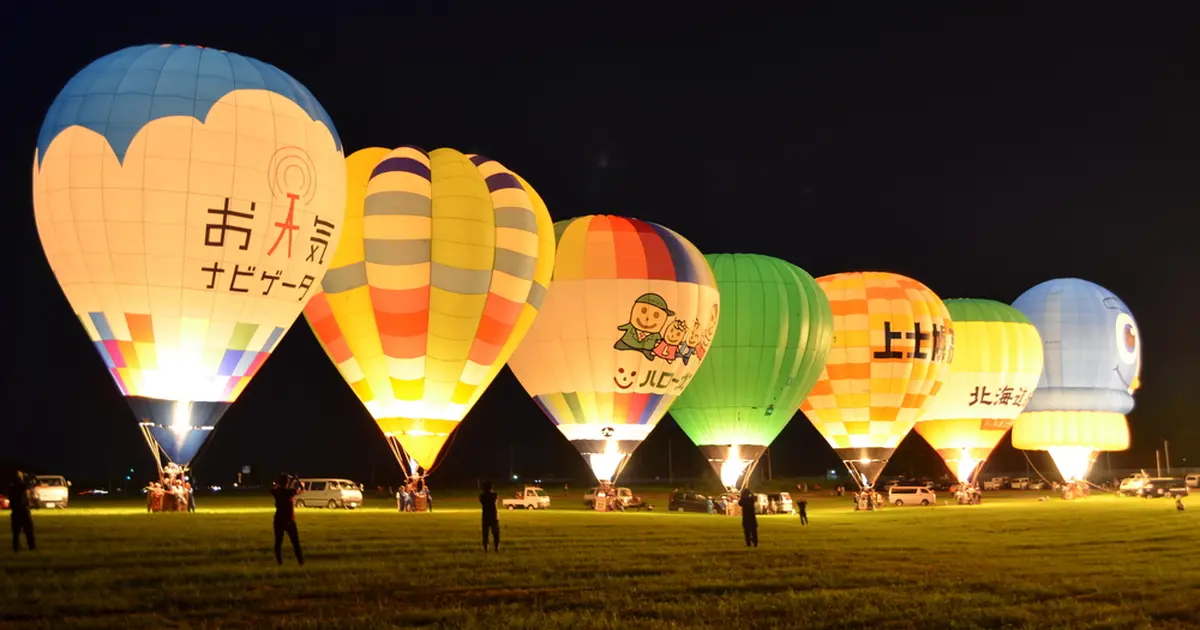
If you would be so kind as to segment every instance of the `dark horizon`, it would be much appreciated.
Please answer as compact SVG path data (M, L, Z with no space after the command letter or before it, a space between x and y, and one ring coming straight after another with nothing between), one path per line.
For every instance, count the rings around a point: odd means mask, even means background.
M748 21L711 12L633 19L538 16L517 27L481 12L406 14L404 24L338 12L313 30L313 17L245 9L240 18L77 11L65 22L48 7L21 5L4 28L11 87L6 182L17 192L15 238L6 267L21 272L2 315L10 339L0 460L95 483L136 470L134 481L149 479L154 466L131 413L58 287L37 239L29 184L33 149L45 111L66 82L90 61L124 47L147 43L195 44L234 51L277 66L307 86L333 118L348 153L369 146L451 147L497 159L535 185L556 220L592 213L622 214L667 225L706 253L753 252L784 258L816 276L851 270L888 270L920 279L943 298L976 297L1010 303L1025 290L1052 277L1082 277L1110 289L1130 307L1146 342L1130 451L1110 455L1113 468L1154 467L1156 450L1169 439L1172 465L1200 466L1200 412L1189 388L1199 375L1200 339L1187 319L1200 308L1194 288L1200 280L1200 249L1195 244L1200 95L1195 79L1200 49L1183 24L1095 12L997 16L958 7L953 12L879 11ZM196 464L200 479L225 484L246 464L267 479L281 472L395 480L401 473L373 422L302 322L298 320L213 434ZM506 476L512 446L519 475L588 479L587 465L505 369L466 418L436 471L448 484ZM634 457L625 475L666 478L669 448L677 477L707 474L707 464L668 415ZM771 448L775 476L841 471L840 461L799 412ZM941 473L941 463L919 436L909 434L886 472ZM1026 459L1004 439L989 468L1023 470ZM1049 458L1030 454L1045 473Z

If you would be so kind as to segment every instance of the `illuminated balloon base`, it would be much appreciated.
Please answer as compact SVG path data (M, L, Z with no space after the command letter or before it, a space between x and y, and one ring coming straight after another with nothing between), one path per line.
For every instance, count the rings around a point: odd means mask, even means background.
M1063 479L1067 483L1082 482L1086 480L1092 466L1096 460L1097 452L1087 446L1060 446L1047 449L1055 465Z
M946 448L937 450L938 455L942 458L953 473L960 484L972 484L976 482L979 473L986 461L987 456L991 454L992 448Z
M890 448L839 448L834 451L842 458L843 462L851 476L861 489L868 489L872 487L886 466L890 456L894 450Z
M192 461L223 415L232 404L227 402L180 401L140 397L128 397L127 401L137 418L144 437L154 456L160 475L168 464L173 463L185 469L189 468Z
M630 456L640 443L640 441L611 439L580 439L571 442L586 460L598 482L602 484L614 484L629 460Z
M766 446L748 445L700 445L700 449L720 479L725 488L740 491L745 487L756 466L759 459L766 450Z

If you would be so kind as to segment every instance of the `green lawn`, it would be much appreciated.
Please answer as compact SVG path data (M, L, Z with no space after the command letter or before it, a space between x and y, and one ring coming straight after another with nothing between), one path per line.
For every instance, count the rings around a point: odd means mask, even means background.
M1095 496L1085 501L1036 500L1048 492L989 493L985 505L889 508L873 513L853 513L848 500L810 498L811 525L803 529L795 516L760 517L761 548L744 548L738 518L662 512L664 496L651 494L660 509L650 513L602 514L582 510L575 492L546 512L501 511L502 553L484 555L479 545L479 511L463 493L443 492L431 514L397 514L385 499L368 499L368 509L353 511L301 510L297 518L309 563L298 568L287 549L285 567L276 566L271 554L270 506L268 497L201 497L199 514L145 514L143 502L77 499L69 510L34 512L40 546L36 553L0 554L0 628L91 628L235 627L383 628L420 626L557 628L774 627L815 628L1200 628L1200 504L1180 514L1172 502Z

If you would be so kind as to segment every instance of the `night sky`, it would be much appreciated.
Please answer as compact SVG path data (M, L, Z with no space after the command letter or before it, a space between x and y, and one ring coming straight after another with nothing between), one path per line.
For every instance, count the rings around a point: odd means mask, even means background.
M531 181L557 220L601 211L655 221L683 233L704 252L754 252L785 258L817 276L849 270L887 270L920 279L941 296L990 298L1009 303L1026 289L1049 278L1077 276L1108 287L1129 304L1144 336L1142 383L1132 415L1133 449L1111 455L1112 467L1153 466L1155 449L1169 439L1173 463L1200 466L1200 407L1195 398L1200 250L1196 245L1200 132L1199 48L1189 20L1125 15L1018 13L1010 15L868 10L845 14L727 15L691 8L686 15L479 13L470 6L428 15L394 2L389 13L350 15L278 11L209 17L169 11L119 16L112 8L65 11L60 3L16 3L5 18L4 175L14 221L6 229L5 386L0 459L96 484L122 477L131 466L142 481L151 478L152 461L129 410L54 280L37 239L29 190L35 138L46 110L62 86L91 60L129 45L176 42L231 50L276 65L306 85L330 113L349 153L368 146L450 147L495 158ZM374 424L305 326L298 322L223 420L197 462L200 478L226 484L243 464L270 478L283 470L387 484L401 475ZM505 369L463 423L437 472L443 483L514 473L528 476L588 478L584 462ZM668 451L677 477L696 475L708 467L668 415L625 472L629 477L668 477ZM799 413L771 449L774 475L816 473L841 466L815 430ZM941 472L936 455L912 433L887 472ZM990 467L1023 471L1025 460L1004 441Z

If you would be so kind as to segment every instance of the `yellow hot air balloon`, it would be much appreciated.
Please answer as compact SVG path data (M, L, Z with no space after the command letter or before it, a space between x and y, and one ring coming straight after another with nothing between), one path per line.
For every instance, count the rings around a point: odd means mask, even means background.
M1043 363L1042 341L1034 325L1017 309L999 302L977 299L954 299L944 301L953 321L954 341L954 357L941 391L923 411L914 429L937 451L961 483L973 483L978 471L1029 401L1041 375Z
M908 434L928 400L938 395L953 353L953 332L949 313L940 298L922 283L898 274L882 272L848 272L816 279L829 299L833 314L834 337L825 368L801 409L840 457L861 487L872 486L901 440Z
M554 260L554 231L547 207L528 183L496 161L444 148L427 153L415 147L362 149L347 158L347 209L343 238L320 289L304 312L323 348L380 427L407 475L432 465L452 432L498 373L532 324L552 275Z
M323 277L340 234L345 198L344 155L332 122L308 89L274 66L233 53L200 47L152 44L127 48L98 59L75 76L53 102L39 136L33 176L34 209L39 236L52 269L70 303L131 407L159 465L188 467L205 440L291 326Z

